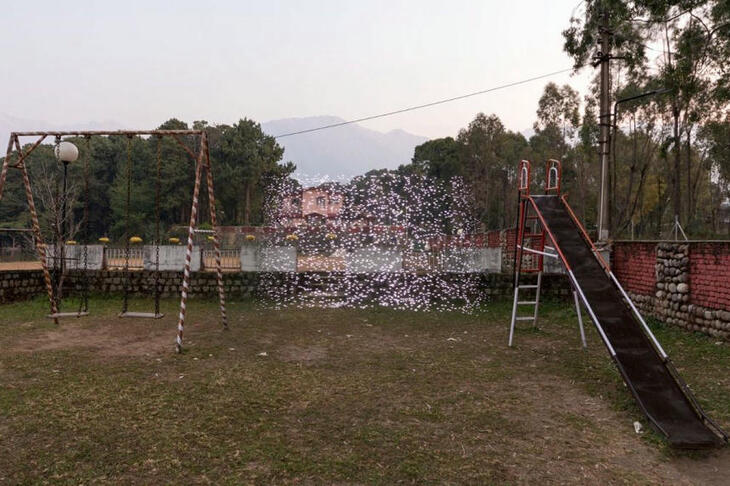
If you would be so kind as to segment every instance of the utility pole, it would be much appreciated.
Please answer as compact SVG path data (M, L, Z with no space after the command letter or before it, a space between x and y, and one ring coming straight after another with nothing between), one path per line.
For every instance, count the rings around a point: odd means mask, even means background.
M594 57L594 67L600 64L600 114L599 121L600 129L599 150L601 165L601 184L598 217L598 240L604 242L608 240L610 220L609 215L609 190L608 169L610 150L610 145L609 141L611 124L610 99L610 39L608 10L604 6L603 17L600 35L600 50Z

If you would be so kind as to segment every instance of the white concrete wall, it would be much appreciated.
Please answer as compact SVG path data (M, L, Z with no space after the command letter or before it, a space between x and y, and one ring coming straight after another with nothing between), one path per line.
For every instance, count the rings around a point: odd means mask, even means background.
M501 272L502 252L502 248L484 248L479 250L479 259L481 271L484 271L490 273L497 273Z
M65 249L66 269L84 269L84 245L66 245ZM104 249L103 245L87 245L86 268L89 270L99 270L103 268L104 264L103 259ZM49 268L54 268L55 264L55 255L56 249L55 245L46 245L46 257ZM61 263L59 260L58 264L60 267ZM58 257L60 258L60 248Z
M543 269L544 273L555 274L566 274L565 269L562 262L559 258L543 257ZM557 254L557 251L549 249L545 249L546 253Z
M184 269L187 245L159 245L159 271L180 271ZM156 264L155 245L145 245L143 253L144 255L144 270L156 270ZM193 248L191 263L191 271L199 271L201 267L201 248L195 245Z
M374 247L357 248L345 256L345 267L347 272L354 273L398 272L403 271L403 262L402 253L398 250L385 249Z
M283 247L262 247L260 250L260 271L275 272L296 272L297 268L297 249L294 247L281 246Z
M448 273L477 273L482 272L495 273L501 271L501 248L452 248L444 251L442 255L443 270Z
M262 253L261 248L257 245L243 245L241 248L240 253L241 271L256 272L261 271L262 265Z
M442 267L444 272L451 273L461 273L465 272L468 266L467 261L467 253L468 249L458 248L451 248L443 250L442 254Z

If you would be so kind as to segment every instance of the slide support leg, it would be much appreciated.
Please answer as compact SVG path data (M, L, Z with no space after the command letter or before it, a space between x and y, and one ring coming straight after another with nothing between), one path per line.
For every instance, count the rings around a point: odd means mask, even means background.
M587 347L582 316L582 312L580 306L580 302L577 293L574 288L573 293L574 300L577 314L580 333L582 344L585 349Z
M512 346L514 330L516 321L517 305L518 299L519 285L515 285L514 291L514 295L512 312L510 328L508 346Z

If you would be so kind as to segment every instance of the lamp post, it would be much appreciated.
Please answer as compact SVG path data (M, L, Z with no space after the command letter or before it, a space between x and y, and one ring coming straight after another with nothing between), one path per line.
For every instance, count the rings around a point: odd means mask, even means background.
M57 140L55 150L54 150L56 158L63 164L63 183L61 217L59 235L62 248L65 250L65 241L67 232L67 223L66 219L67 207L67 179L68 165L77 160L79 154L78 149L75 145L70 142ZM61 254L62 259L61 262L62 270L65 266L65 251Z
M598 236L600 241L607 241L610 229L610 210L609 212L611 198L609 197L607 180L609 175L602 172L601 186L602 188L599 206ZM611 130L608 136L607 144L612 147L615 142L618 122L618 110L619 104L650 96L668 93L672 90L665 88L661 88L617 100L614 105L612 122L610 125ZM603 191L605 180L606 192Z

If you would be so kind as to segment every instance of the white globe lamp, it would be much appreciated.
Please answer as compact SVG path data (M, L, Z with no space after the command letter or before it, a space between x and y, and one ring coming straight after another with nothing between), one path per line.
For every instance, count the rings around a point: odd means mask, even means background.
M73 143L65 141L63 141L56 145L54 152L57 159L65 164L69 163L74 162L78 159L79 152L77 147Z

